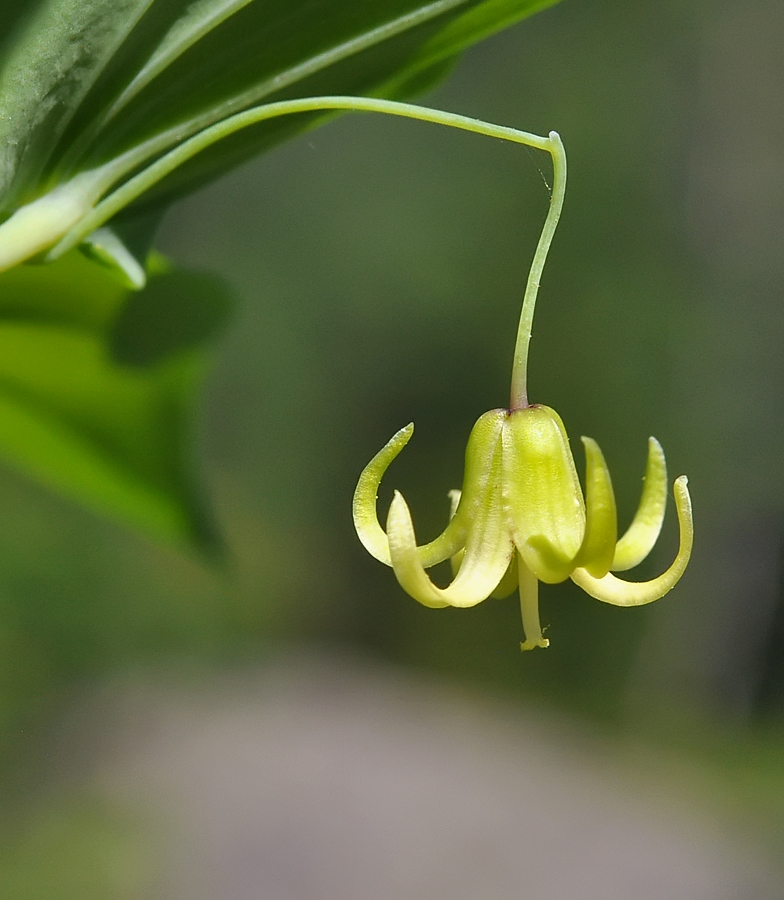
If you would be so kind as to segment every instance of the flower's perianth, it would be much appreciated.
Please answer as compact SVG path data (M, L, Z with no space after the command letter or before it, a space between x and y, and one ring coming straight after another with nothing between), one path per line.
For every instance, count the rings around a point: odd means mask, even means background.
M609 572L600 578L594 577L585 567L575 569L571 576L572 580L592 596L599 600L618 606L637 606L644 605L659 599L672 589L682 576L690 558L693 541L693 525L691 501L688 489L686 476L680 476L674 483L674 493L680 529L680 538L679 549L675 560L668 570L657 578L646 582L629 582L619 579Z
M581 547L585 530L586 512L577 474L564 428L559 416L547 407L530 407L510 412L504 431L504 471L503 502L516 545L526 565L539 579L548 583L558 583L568 578Z
M471 472L471 479L466 478L460 501L448 528L466 515L460 507L471 508L471 519L462 547L464 554L452 584L446 589L436 588L428 576L418 554L413 526L407 504L400 493L395 492L387 522L387 534L391 563L399 583L413 597L425 605L466 607L473 606L485 599L495 590L508 568L514 552L514 545L507 528L501 501L502 477L502 453L501 434L506 413L502 410L493 410L482 417L474 427L467 454L466 473Z
M684 572L691 553L693 536L691 504L685 475L675 480L674 491L680 530L680 545L675 561L663 575L646 582L627 582L612 574L638 565L651 551L661 531L666 506L667 476L664 454L657 440L650 438L644 485L639 507L628 530L618 540L616 507L610 474L599 446L592 438L582 437L586 460L585 495L581 487L565 428L555 410L528 402L526 369L534 306L545 261L563 203L566 165L561 139L553 132L533 146L549 150L553 158L554 180L551 204L528 277L514 356L510 409L494 409L479 418L468 440L462 491L451 491L451 517L445 531L433 541L418 548L409 509L401 494L395 491L384 532L377 519L376 504L378 488L386 469L412 436L413 424L399 431L363 470L354 497L354 522L361 541L372 555L393 568L400 585L426 607L471 607L491 596L505 597L518 588L525 636L521 650L547 646L539 620L538 582L559 583L569 578L597 600L619 606L639 606L655 601L672 589ZM424 570L450 557L454 579L448 587L436 587Z
M619 606L640 606L660 598L678 583L691 554L693 531L691 508L685 475L676 480L674 488L681 538L677 557L665 574L646 582L627 582L611 574L641 562L652 548L663 521L666 491L666 466L660 445L652 437L641 503L630 527L619 541L612 484L601 450L593 439L582 438L586 453L586 500L582 492L564 427L556 412L541 405L513 411L493 410L478 419L469 439L463 490L452 492L453 514L448 527L437 540L418 548L408 506L400 493L394 492L385 533L377 522L376 494L385 470L411 436L411 425L397 433L363 471L354 499L354 522L361 539L373 555L392 566L400 585L426 607L471 607L491 596L506 596L518 586L526 640L521 645L523 650L549 646L539 624L538 581L554 583L570 578L597 600ZM454 580L446 589L434 586L425 569L452 556Z

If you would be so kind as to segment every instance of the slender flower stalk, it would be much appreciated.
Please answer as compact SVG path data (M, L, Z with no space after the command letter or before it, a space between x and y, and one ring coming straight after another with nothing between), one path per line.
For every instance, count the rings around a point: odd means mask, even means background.
M0 225L0 272L43 253L45 261L52 261L90 238L91 233L105 225L118 213L182 165L212 145L249 126L284 116L321 112L326 117L341 112L371 112L428 122L530 146L537 149L550 149L550 139L468 117L411 104L374 98L330 95L265 103L226 117L195 132L172 130L156 135L96 168L82 171L18 210Z
M561 213L565 195L567 169L565 151L559 135L555 131L549 133L547 149L551 152L553 167L553 189L548 213L536 248L524 294L514 354L511 381L510 410L528 407L527 384L527 363L535 306L543 270Z
M647 582L626 582L612 573L636 567L650 553L660 533L666 508L667 478L664 454L656 438L649 438L647 464L640 504L629 529L618 539L615 499L609 472L598 444L592 438L582 437L586 459L585 495L581 487L565 428L554 409L529 402L527 387L527 360L535 305L545 262L563 205L567 164L561 138L553 132L532 142L529 135L518 141L551 152L554 174L551 201L525 289L513 360L509 409L494 409L481 416L470 433L466 454L463 490L451 492L452 516L441 536L427 544L418 546L409 509L401 494L395 491L384 530L379 523L376 508L378 488L385 471L412 436L413 423L400 430L371 461L360 476L353 503L354 524L361 542L374 557L392 567L400 585L416 600L429 607L471 607L491 596L503 598L518 588L525 636L521 650L548 646L539 618L538 583L559 583L570 578L595 599L618 606L639 606L658 600L678 582L690 558L693 538L691 503L685 475L675 480L674 493L680 529L679 551L667 572ZM453 580L446 588L437 587L424 570L451 557Z
M323 96L270 103L241 112L211 126L182 142L152 162L106 197L62 238L49 255L55 258L77 244L94 229L104 224L118 212L180 166L213 144L249 126L286 115L320 112L331 113L343 111L374 112L438 124L543 149L550 149L549 139L464 116L400 102L371 98L343 96ZM132 149L101 169L101 176L109 187L147 161L146 154L156 156L160 149L152 141Z

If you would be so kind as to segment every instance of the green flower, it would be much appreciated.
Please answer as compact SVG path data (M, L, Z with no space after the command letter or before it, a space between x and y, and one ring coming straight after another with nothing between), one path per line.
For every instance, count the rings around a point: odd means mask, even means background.
M667 495L666 463L660 443L650 437L644 486L639 507L627 532L618 540L615 500L610 475L600 449L594 439L582 437L586 458L585 496L581 487L564 425L555 410L527 402L526 368L534 306L544 263L562 206L565 187L566 163L560 138L553 132L533 145L551 151L554 167L553 197L526 287L514 360L510 409L494 409L479 417L468 440L462 491L452 491L452 515L444 532L432 542L418 547L409 508L401 494L395 491L384 532L376 513L377 492L384 472L413 435L413 424L401 429L371 461L361 474L354 497L353 518L359 538L371 555L391 567L405 591L426 607L471 607L491 596L507 596L519 587L525 639L522 650L549 646L540 626L538 606L538 581L554 584L570 578L597 600L619 606L640 606L658 599L674 587L684 572L691 553L693 537L691 503L685 475L675 480L674 493L680 528L680 544L676 559L665 573L647 582L626 582L612 573L632 568L648 556L659 535L664 518ZM447 588L435 586L425 569L451 558L454 580Z
M513 410L495 409L480 417L469 436L462 492L452 491L453 514L445 531L431 543L417 547L410 511L402 495L395 491L384 532L376 515L376 497L382 475L413 434L413 424L401 429L371 461L360 477L354 499L354 520L361 542L374 557L393 568L399 583L412 597L428 607L471 607L491 596L506 596L519 587L526 640L521 649L548 646L540 628L538 608L538 581L557 583L570 578L594 598L619 606L639 606L660 598L676 584L685 570L691 552L693 531L690 500L685 475L676 480L674 490L681 534L678 555L666 573L648 582L627 582L611 573L632 568L648 556L658 537L665 514L667 477L664 454L658 442L651 437L643 492L637 513L625 534L618 541L616 507L609 472L597 442L582 437L586 455L586 490L584 499L563 423L557 413L544 405ZM451 558L455 578L446 589L435 586L424 569Z

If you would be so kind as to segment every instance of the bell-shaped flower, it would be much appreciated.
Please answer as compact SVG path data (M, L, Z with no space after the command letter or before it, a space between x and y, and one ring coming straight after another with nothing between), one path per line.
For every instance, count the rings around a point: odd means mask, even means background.
M676 558L666 573L646 582L629 582L611 573L632 568L648 556L660 533L665 513L667 486L665 459L661 446L653 437L649 441L647 466L640 505L628 530L618 539L615 501L609 472L597 442L583 437L586 459L585 495L581 487L563 423L555 410L537 405L513 410L499 409L488 411L476 422L468 441L462 492L452 491L452 516L443 533L430 543L418 547L408 506L400 493L395 491L384 532L377 518L376 499L383 474L413 434L413 424L401 429L370 462L360 477L354 498L353 514L356 530L365 548L380 561L392 567L401 586L416 600L429 607L471 607L491 596L506 596L519 588L525 637L522 649L548 646L538 619L538 582L557 583L569 578L598 600L619 606L640 606L661 598L678 582L690 558L693 533L691 506L685 475L675 480L674 493L680 528L680 545ZM433 584L425 569L451 558L454 580L444 589Z
M582 438L586 456L585 495L580 485L565 429L558 414L546 406L528 404L527 359L535 304L545 262L563 205L566 179L566 160L562 142L555 131L546 138L508 130L495 134L551 153L553 164L553 186L550 205L532 263L524 295L513 361L509 409L493 409L480 417L469 436L462 492L452 491L452 516L442 535L429 543L418 547L408 505L397 491L390 506L385 530L379 524L376 511L377 492L384 472L412 436L413 424L401 429L364 469L355 492L353 511L355 527L362 543L373 556L393 568L400 585L419 602L430 607L472 607L490 596L506 596L519 587L525 640L521 649L549 646L539 623L538 582L557 583L570 578L595 599L619 606L640 606L661 598L679 581L690 558L693 535L691 504L685 475L675 480L674 493L680 528L680 545L675 561L663 575L645 582L626 582L612 573L634 567L648 556L660 533L666 508L667 480L664 453L655 438L649 439L648 460L640 506L628 530L618 540L615 499L608 470L599 446L591 438ZM451 558L454 579L446 588L435 586L425 569Z

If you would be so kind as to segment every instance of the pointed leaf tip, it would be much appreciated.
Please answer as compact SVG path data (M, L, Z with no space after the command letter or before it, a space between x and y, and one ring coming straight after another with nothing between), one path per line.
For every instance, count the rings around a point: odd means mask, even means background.
M109 272L75 252L48 266L15 268L0 277L0 457L64 495L156 539L215 556L220 541L197 473L192 446L196 400L207 366L208 354L202 350L174 354L156 366L135 368L119 365L106 350L106 331L129 297L139 296L123 289Z

